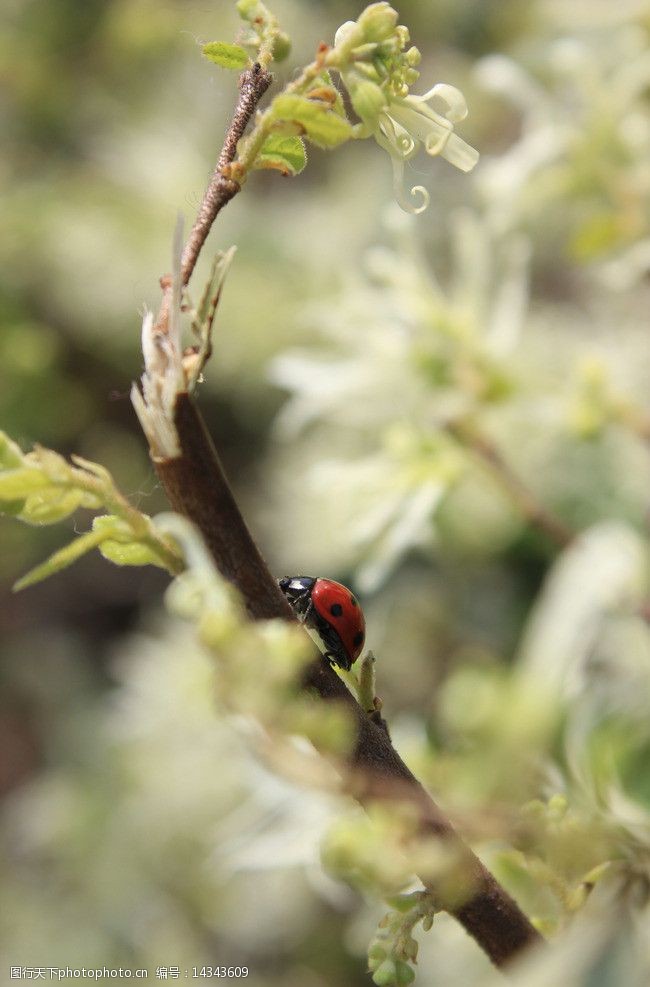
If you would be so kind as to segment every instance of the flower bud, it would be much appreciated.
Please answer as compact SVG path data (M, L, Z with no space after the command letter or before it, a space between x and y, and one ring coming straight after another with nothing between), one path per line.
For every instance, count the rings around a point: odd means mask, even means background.
M377 969L386 958L387 956L387 950L385 946L380 943L373 943L368 951L368 965L371 972Z
M237 4L236 4L239 15L246 20L252 21L258 13L258 0L238 0Z
M357 62L354 67L354 74L358 76L364 76L372 81L380 81L380 75L376 66L363 62Z
M391 987L395 982L397 974L396 964L391 959L386 959L377 969L373 975L373 982L379 987Z
M363 31L365 40L381 42L389 37L394 32L398 19L398 13L386 1L372 4L364 10L356 22Z
M396 964L396 985L410 985L415 979L415 973L411 967L407 963L398 960Z
M416 46L412 46L405 54L405 59L407 63L410 67L415 67L420 64L421 60L421 54L419 50Z
M395 32L397 40L399 44L400 50L403 50L410 41L410 33L408 28L404 25L398 25Z
M374 127L380 113L387 103L386 95L379 85L367 79L364 79L350 88L350 98L355 111L364 123Z
M274 39L272 55L275 62L281 62L287 58L291 50L291 40L287 34L283 32L279 32Z
M334 43L336 48L349 45L353 48L364 43L363 33L359 28L356 22L352 21L346 21L338 28L335 34Z

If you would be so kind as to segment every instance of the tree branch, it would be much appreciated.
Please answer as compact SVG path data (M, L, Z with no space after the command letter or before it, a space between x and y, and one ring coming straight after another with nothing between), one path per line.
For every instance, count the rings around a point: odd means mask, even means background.
M194 269L200 252L214 221L221 210L240 190L240 185L225 174L227 167L235 158L238 144L259 102L271 83L272 75L257 62L242 74L239 81L240 95L232 120L228 129L220 155L204 196L196 219L183 252L181 262L182 285L187 285Z
M493 443L472 425L466 422L456 421L447 426L449 432L457 438L460 443L469 449L480 459L510 496L528 523L541 531L560 548L564 548L575 538L575 533L558 517L546 508L513 470Z
M365 807L379 800L410 804L416 808L420 833L443 839L457 854L458 879L453 902L441 902L462 924L496 965L504 965L526 947L542 939L516 904L467 845L463 843L449 821L399 757L385 731L365 714L328 662L319 658L309 668L305 683L324 700L341 702L352 714L356 728L356 743L350 758L350 770L345 782L347 788ZM170 459L154 460L157 473L173 508L197 524L221 574L239 589L251 619L295 619L291 609L266 566L238 508L201 415L188 394L178 394L174 420L182 455ZM425 875L421 876L426 887L439 897L439 891Z
M161 281L164 293L157 321L146 325L145 356L147 383L144 397L136 390L134 402L149 442L155 468L171 504L177 512L193 521L200 531L221 574L238 588L251 619L296 619L263 560L234 499L215 448L198 410L187 392L177 393L172 406L165 397L169 381L178 381L178 355L160 342L168 331L173 292L170 277ZM425 873L420 877L444 907L457 918L497 966L505 965L529 945L543 941L521 910L453 829L452 825L399 757L385 730L363 711L329 663L319 656L308 669L304 685L326 701L342 703L352 716L356 727L356 739L344 780L347 790L364 805L386 800L415 807L419 832L442 840L456 853L453 896L441 899L440 890ZM233 160L238 142L270 80L270 74L257 65L241 75L239 100L218 161L183 253L181 265L181 284L187 284L214 219L226 203L240 190L227 174L227 165ZM160 421L175 433L177 452L160 454Z
M219 212L240 191L241 185L228 175L228 166L235 158L238 144L263 95L271 84L272 75L256 61L253 66L242 73L239 80L239 98L216 165L205 192L195 221L181 256L181 284L185 287L189 282L204 243ZM159 333L167 332L172 292L172 281L169 275L160 279L164 297L153 328Z

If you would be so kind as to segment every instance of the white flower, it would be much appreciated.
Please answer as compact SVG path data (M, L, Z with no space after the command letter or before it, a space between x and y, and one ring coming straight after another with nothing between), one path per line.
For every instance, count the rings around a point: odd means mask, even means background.
M386 108L379 112L376 124L372 132L377 142L390 154L393 166L395 195L400 206L408 212L419 213L426 209L429 201L429 193L421 185L410 189L411 196L420 195L423 200L419 206L415 206L405 198L403 183L405 162L414 156L421 145L431 157L440 155L464 172L471 171L479 159L479 153L454 132L454 124L467 116L467 105L462 93L453 86L441 83L436 85L428 92L420 96L410 94L400 98L389 98ZM440 99L448 106L444 116L432 108L428 102L435 98Z
M471 171L478 161L479 153L454 133L454 124L467 117L467 105L461 92L453 86L439 83L421 97L408 92L418 77L421 54L415 46L408 48L409 32L405 26L397 24L398 13L387 3L373 3L365 10L356 22L347 20L336 32L334 47L329 54L329 65L339 72L361 123L355 128L354 136L358 138L372 137L390 154L393 166L395 195L400 206L409 213L420 213L428 206L429 194L421 185L410 189L411 197L421 197L422 203L417 207L405 197L403 183L405 162L415 155L421 145L430 156L441 155L465 173ZM437 112L428 103L438 98L445 106L444 112Z

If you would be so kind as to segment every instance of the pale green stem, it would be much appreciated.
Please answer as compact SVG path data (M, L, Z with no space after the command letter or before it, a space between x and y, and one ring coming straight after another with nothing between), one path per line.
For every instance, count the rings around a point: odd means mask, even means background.
M169 571L173 574L178 574L184 569L184 565L178 553L171 547L169 542L156 531L150 518L135 509L113 484L109 476L105 478L95 476L80 468L70 467L70 480L60 482L54 480L59 486L80 489L97 497L108 512L118 517L130 527L136 539L151 548Z

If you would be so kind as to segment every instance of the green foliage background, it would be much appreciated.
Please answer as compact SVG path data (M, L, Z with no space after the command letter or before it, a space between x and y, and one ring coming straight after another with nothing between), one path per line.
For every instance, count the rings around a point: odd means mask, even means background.
M259 172L218 220L212 249L239 246L218 318L215 353L200 397L230 475L274 571L326 574L354 585L364 602L380 685L398 747L525 907L558 942L521 983L646 984L648 980L650 638L646 621L650 347L648 343L649 5L426 1L400 4L400 15L423 54L422 90L441 80L461 87L471 108L460 132L483 156L471 178L424 156L413 161L409 182L429 188L432 206L414 221L391 209L390 164L374 146L351 144L330 155L311 149L309 168L295 181ZM252 755L250 738L214 704L212 667L183 628L161 613L166 577L153 570L120 570L95 557L16 597L8 590L15 578L73 535L74 528L26 528L1 520L0 748L3 962L10 965L250 966L249 984L317 986L366 984L364 951L381 909L322 871L319 840L343 812L347 830L326 840L328 867L337 871L342 843L359 839L354 812L333 798L278 777ZM6 143L0 250L0 425L25 447L35 441L103 463L143 511L164 509L127 394L140 369L139 312L158 303L157 275L169 269L170 237L179 210L192 219L235 97L234 77L201 59L195 40L230 39L239 26L231 4L141 0L13 0L3 13L0 70L8 94L1 111ZM491 984L488 963L452 922L440 917L420 944L420 983ZM448 425L457 420L481 429L541 503L585 537L564 552L525 518L520 499ZM278 71L285 80L362 5L284 1L273 7L294 40L292 56ZM583 909L592 869L613 862Z

